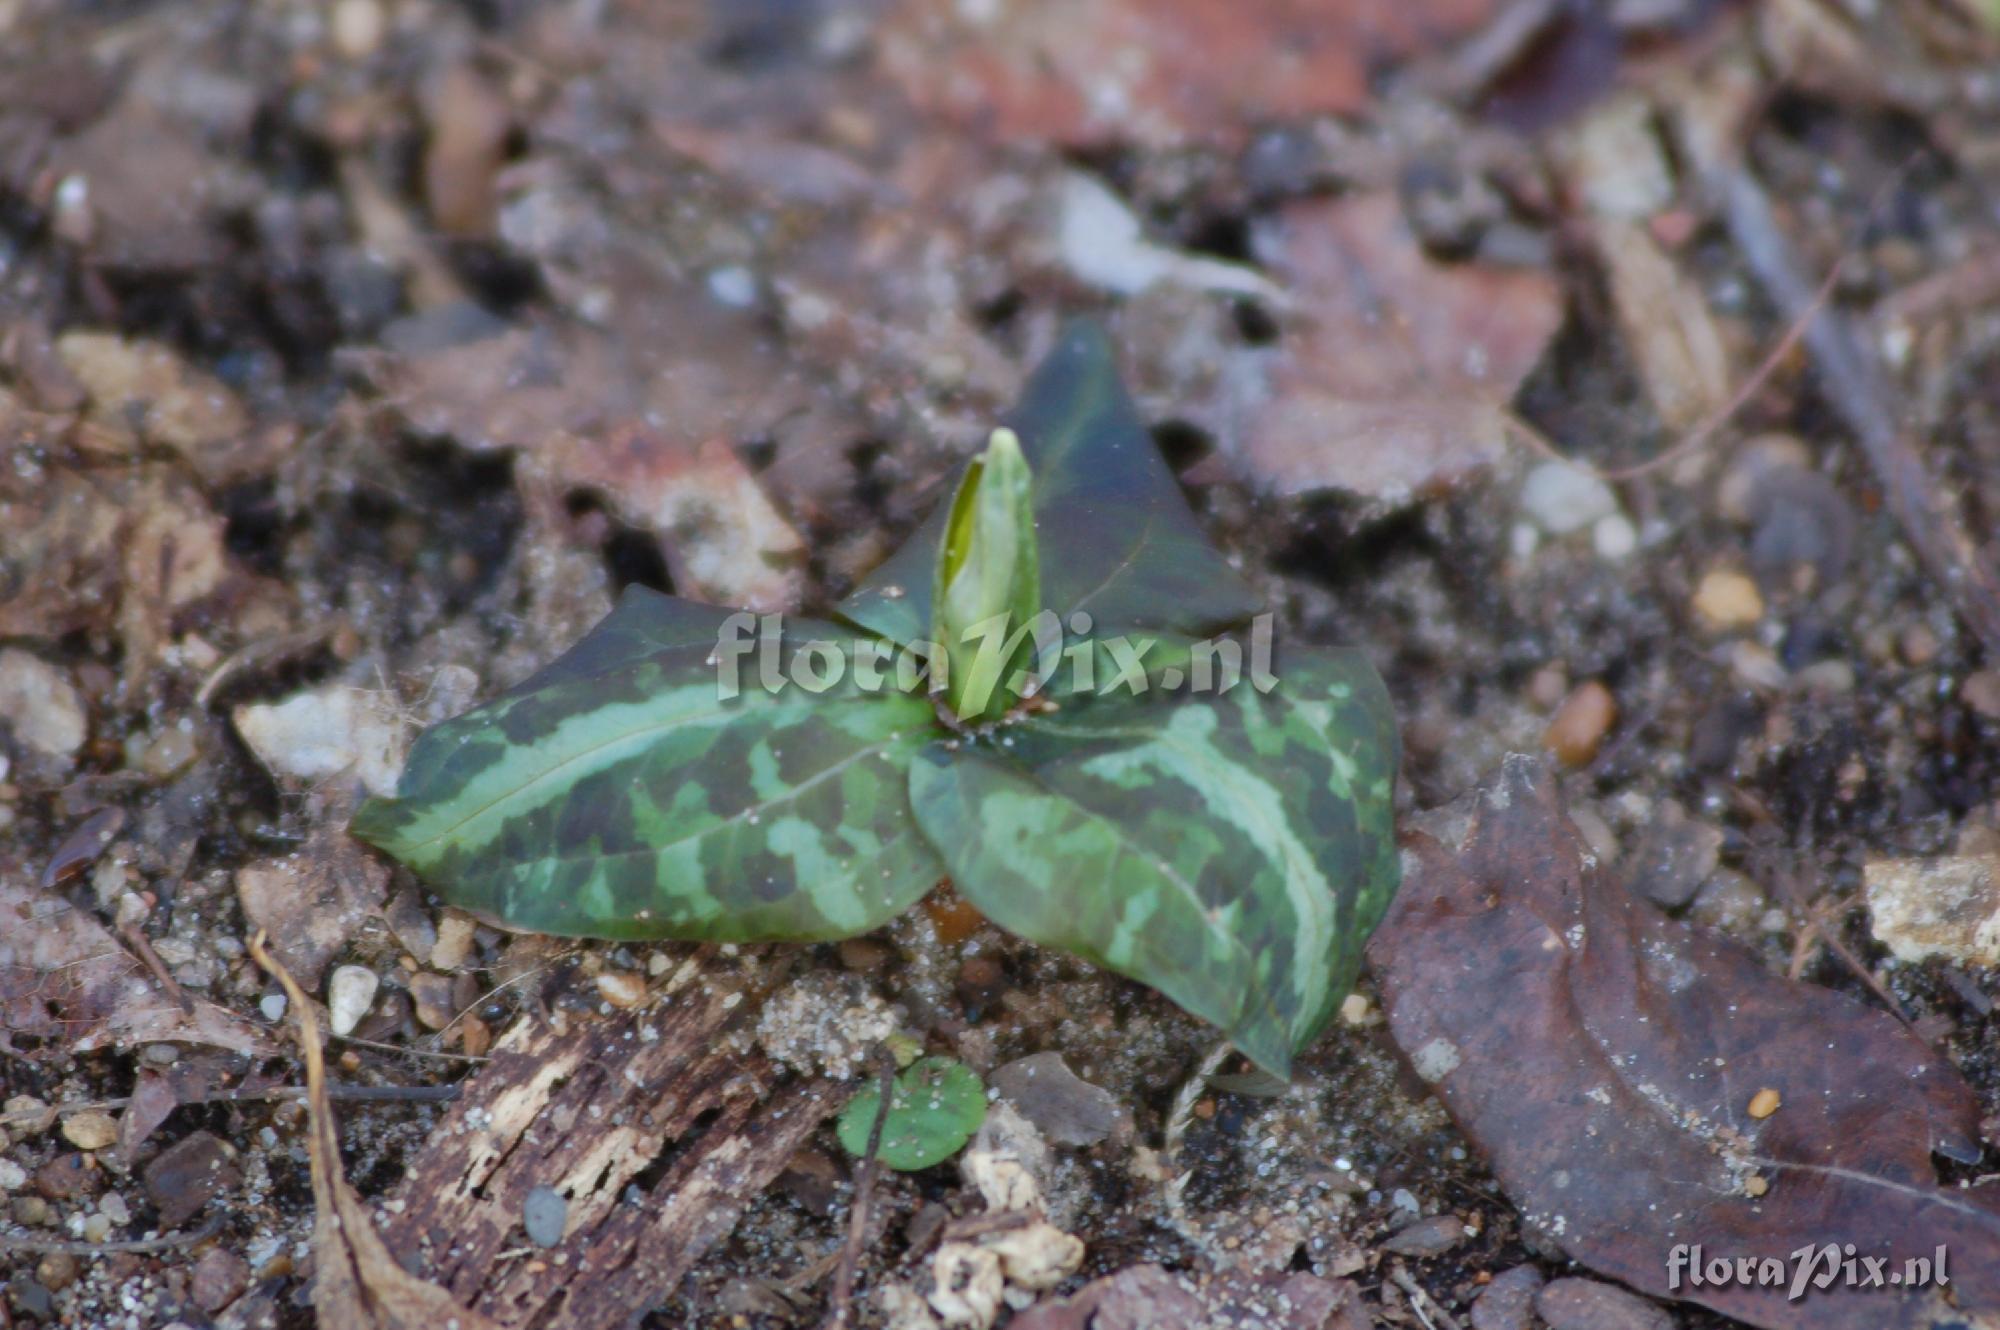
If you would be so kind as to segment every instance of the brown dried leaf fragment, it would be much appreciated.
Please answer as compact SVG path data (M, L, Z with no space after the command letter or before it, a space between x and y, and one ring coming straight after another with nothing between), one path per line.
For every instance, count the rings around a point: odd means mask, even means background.
M918 104L976 124L1000 140L1080 146L1132 143L1153 147L1240 143L1257 125L1324 114L1353 114L1369 107L1371 72L1425 49L1440 49L1480 25L1495 7L1490 0L1340 0L1036 0L999 7L971 6L940 0L908 0L893 18L884 44L887 64Z
M306 1062L310 1165L316 1212L313 1299L318 1324L352 1330L500 1330L499 1322L459 1306L443 1290L404 1271L376 1231L371 1216L343 1175L326 1083L323 1053L314 1007L289 973L268 954L261 932L250 943L251 956L283 986L298 1021L299 1039Z
M1292 204L1259 238L1259 249L1300 309L1303 325L1290 333L1269 379L1268 399L1254 406L1245 427L1242 462L1267 489L1282 496L1334 489L1397 506L1460 483L1501 459L1507 447L1507 404L1563 321L1563 301L1557 284L1545 273L1435 262L1425 253L1393 194L1378 193L1343 199Z
M0 1052L22 1052L10 1041L17 1037L35 1038L68 1055L161 1042L203 1043L258 1057L275 1051L261 1032L229 1010L205 999L193 999L186 1010L156 985L145 968L98 919L54 893L27 885L32 877L24 865L0 858Z
M1987 1191L1940 1186L1930 1156L1977 1160L1978 1101L1950 1063L1886 1013L1771 973L1748 951L1657 912L1598 873L1595 858L1563 815L1555 785L1531 758L1513 757L1482 800L1459 852L1419 833L1411 839L1403 887L1370 948L1394 1038L1491 1166L1524 1217L1581 1263L1656 1297L1682 1297L1769 1330L1900 1330L2000 1324L2000 1209ZM1793 1301L1786 1287L1668 1283L1675 1247L1700 1243L1708 1254L1789 1262L1797 1249L1844 1243L1900 1272L1906 1259L1949 1250L1949 1288L1830 1288ZM1774 1091L1785 1107L1761 1119L1749 1109L1760 1091Z

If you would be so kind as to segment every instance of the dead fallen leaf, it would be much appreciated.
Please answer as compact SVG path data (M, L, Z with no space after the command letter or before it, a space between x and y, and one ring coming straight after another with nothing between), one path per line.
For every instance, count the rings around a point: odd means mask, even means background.
M1270 371L1267 397L1249 408L1240 460L1267 489L1284 496L1336 488L1387 505L1399 505L1462 482L1502 458L1507 446L1505 407L1560 325L1564 306L1557 284L1545 273L1435 262L1424 252L1392 193L1379 193L1343 199L1292 204L1258 238L1258 251L1289 291L1302 316Z
M596 491L619 519L658 537L678 594L763 611L794 607L802 589L806 548L732 448L730 422L746 426L731 364L724 359L683 363L669 377L640 387L635 369L614 352L610 339L592 329L554 327L508 328L378 363L377 376L399 411L420 430L448 435L470 450L507 449L517 452L517 479L526 492ZM650 413L673 427L636 424L648 401L659 403ZM703 438L690 432L702 421L715 421L720 432Z
M1239 143L1259 125L1319 115L1352 114L1368 107L1370 74L1420 50L1439 48L1476 28L1495 7L1490 0L1342 0L1037 0L1000 6L970 6L943 0L906 0L891 20L883 40L885 63L921 107L971 123L1001 139L1084 147L1124 142L1153 147Z
M253 958L283 986L298 1023L300 1045L306 1061L310 1167L315 1206L313 1305L319 1324L350 1330L500 1330L499 1322L459 1306L443 1290L410 1274L399 1264L374 1227L372 1217L344 1177L331 1107L327 1094L323 1053L314 1008L291 975L268 954L261 933L249 944Z
M568 486L599 491L626 522L658 534L676 591L695 598L765 612L795 607L803 589L805 550L802 540L775 508L726 439L712 438L696 445L674 441L644 424L622 424L589 438L571 435L552 440L538 458Z
M237 896L250 927L268 933L281 963L316 990L327 964L369 916L383 908L389 875L386 866L341 831L321 829L293 854L243 867L236 872Z
M144 967L98 919L53 893L26 885L32 878L24 865L0 859L0 1052L30 1055L12 1041L21 1037L57 1043L65 1055L162 1042L207 1044L258 1057L275 1051L260 1031L227 1009L204 999L192 998L187 1011L161 990Z
M289 430L258 430L235 393L224 384L192 366L165 344L106 333L75 331L59 336L54 347L63 367L78 381L87 397L91 430L84 436L90 448L134 457L149 447L163 447L184 457L205 483L221 487L271 470L294 437Z
M160 655L195 616L214 610L213 621L250 636L275 629L289 594L278 582L252 576L227 550L224 522L183 467L149 463L98 470L75 468L21 452L0 473L0 527L8 536L0 551L0 637L59 638L80 630L116 632L121 648L121 669L136 697L161 686Z
M1770 1330L1885 1330L2000 1325L2000 1211L1985 1191L1939 1186L1930 1154L1977 1160L1978 1101L1948 1061L1887 1015L1828 990L1782 979L1737 946L1662 915L1598 873L1595 858L1562 813L1555 785L1531 758L1511 757L1481 803L1458 853L1421 833L1412 838L1403 887L1369 949L1395 1040L1490 1164L1525 1219L1583 1264L1654 1296L1685 1298ZM1831 1242L1892 1263L1949 1250L1949 1289L1828 1289L1794 1302L1783 1287L1669 1285L1670 1257L1677 1244L1701 1244L1706 1254L1777 1259ZM1748 1110L1761 1089L1776 1091L1784 1107L1760 1120Z
M59 232L86 251L92 263L115 269L191 272L216 263L221 241L213 216L235 192L223 163L207 150L191 130L154 114L135 98L129 98L111 112L52 148L48 171L56 181L55 208Z

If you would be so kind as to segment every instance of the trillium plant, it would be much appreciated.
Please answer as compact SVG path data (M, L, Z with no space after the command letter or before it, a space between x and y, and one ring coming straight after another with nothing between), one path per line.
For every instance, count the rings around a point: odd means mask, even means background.
M819 941L865 933L896 917L945 878L998 926L1148 984L1221 1030L1258 1065L1281 1076L1344 995L1399 878L1391 818L1397 730L1383 683L1357 652L1278 643L1256 595L1208 542L1118 381L1103 333L1084 323L1068 329L1005 424L966 466L951 499L825 620L752 616L635 588L566 654L509 693L426 732L413 747L395 799L364 804L351 829L416 870L450 903L511 929L622 940Z

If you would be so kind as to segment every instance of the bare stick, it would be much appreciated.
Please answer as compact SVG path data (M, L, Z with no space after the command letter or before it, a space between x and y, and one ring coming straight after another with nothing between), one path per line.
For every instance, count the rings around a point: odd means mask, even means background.
M2000 659L2000 586L1951 507L1944 502L1915 445L1898 423L1893 390L1875 355L1855 334L1850 322L1833 310L1814 308L1811 291L1765 191L1737 162L1721 163L1709 173L1723 204L1729 230L1758 281L1785 317L1806 320L1805 345L1819 369L1821 391L1855 434L1883 489L1888 506L1926 569L1944 587L1964 619L1984 645L1989 659Z
M123 1241L89 1242L19 1238L0 1233L0 1250L16 1253L35 1254L60 1254L89 1257L120 1253L143 1253L196 1244L215 1234L222 1227L222 1215L217 1215L198 1228L149 1239Z
M847 1237L836 1269L835 1282L824 1330L841 1330L849 1324L856 1271L866 1236L868 1214L878 1171L880 1145L893 1096L895 1063L886 1048L878 1049L879 1101L871 1127L867 1146L857 1177Z

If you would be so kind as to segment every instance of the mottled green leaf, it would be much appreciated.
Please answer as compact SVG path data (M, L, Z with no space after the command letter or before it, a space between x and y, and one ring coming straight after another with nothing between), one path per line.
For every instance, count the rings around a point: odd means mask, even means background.
M879 926L916 900L940 875L940 865L913 825L906 793L906 765L937 729L928 699L887 691L869 696L843 683L818 694L792 683L774 694L757 687L755 658L742 659L740 694L724 700L718 681L718 639L731 621L729 612L636 588L564 657L504 696L426 732L412 750L394 801L372 800L357 813L351 830L413 867L450 903L510 927L563 935L736 941L841 938ZM833 624L787 620L784 639L848 641L853 634Z
M1262 607L1259 599L1207 540L1170 471L1119 382L1109 341L1094 323L1073 323L1030 381L1022 400L1004 422L1016 431L1033 474L1043 605L1067 619L1076 610L1086 611L1103 633L1147 627L1198 636L1245 619ZM934 570L949 505L940 505L910 539L837 608L842 616L897 642L915 641L930 631Z
M1356 653L1293 648L1279 657L1274 690L1264 695L1245 682L1222 695L1092 699L971 739L943 739L926 748L911 769L912 807L962 893L999 925L1032 940L1072 952L1154 987L1194 1014L1217 1024L1258 1064L1282 1076L1295 1052L1321 1027L1352 982L1364 943L1395 890L1399 871L1391 821L1397 738L1389 698L1374 670Z
M942 1162L963 1148L984 1120L988 1102L979 1076L957 1061L942 1057L927 1057L915 1063L895 1077L878 1153L881 1163L900 1171L918 1170ZM856 1157L864 1156L881 1101L879 1082L872 1082L849 1102L838 1119L837 1132L843 1146Z

